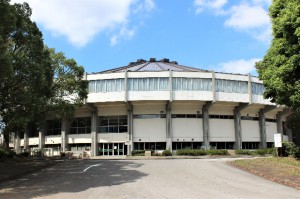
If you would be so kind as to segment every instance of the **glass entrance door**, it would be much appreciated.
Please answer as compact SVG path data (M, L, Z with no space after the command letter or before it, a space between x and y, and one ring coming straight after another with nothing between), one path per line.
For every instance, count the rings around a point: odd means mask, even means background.
M99 155L102 156L120 156L127 155L127 146L126 148L125 143L100 143L99 151Z

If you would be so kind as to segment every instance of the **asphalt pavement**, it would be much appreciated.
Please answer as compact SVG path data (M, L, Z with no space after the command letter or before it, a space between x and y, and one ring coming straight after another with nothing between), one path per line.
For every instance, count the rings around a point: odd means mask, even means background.
M233 159L220 158L222 159L183 159L129 160L66 160L50 167L45 168L37 172L32 172L2 184L0 188L0 198L52 198L88 198L115 199L128 198L132 199L149 198L168 198L172 199L217 198L281 198L300 198L300 191L265 179L230 166L226 162Z

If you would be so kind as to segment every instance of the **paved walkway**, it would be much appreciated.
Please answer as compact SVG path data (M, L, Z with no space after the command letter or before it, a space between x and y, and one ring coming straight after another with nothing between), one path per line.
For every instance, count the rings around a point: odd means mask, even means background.
M9 159L7 160L1 160L0 163L0 185L6 181L17 178L23 175L34 172L39 170L56 164L60 161L56 160L38 159Z

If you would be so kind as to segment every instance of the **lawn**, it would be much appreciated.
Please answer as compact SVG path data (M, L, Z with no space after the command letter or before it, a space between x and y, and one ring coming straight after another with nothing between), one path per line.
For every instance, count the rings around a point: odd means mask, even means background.
M262 158L248 159L238 160L231 162L231 164L237 167L258 175L262 176L271 180L277 182L291 186L300 189L300 161L290 157L280 158L272 157L268 157L266 158Z

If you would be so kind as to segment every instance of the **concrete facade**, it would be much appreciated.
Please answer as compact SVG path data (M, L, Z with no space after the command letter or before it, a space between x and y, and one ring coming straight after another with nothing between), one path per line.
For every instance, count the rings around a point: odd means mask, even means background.
M87 74L86 78L89 82L89 93L85 105L77 110L73 121L61 120L61 126L50 128L46 126L39 128L39 137L33 137L27 132L24 139L17 137L16 147L31 148L60 147L62 151L75 150L91 150L92 156L103 155L128 155L133 150L142 149L160 151L167 149L172 150L183 148L196 148L207 149L212 148L243 149L266 148L273 143L273 134L278 133L283 134L284 107L278 106L263 98L262 93L264 88L261 81L256 77L248 75L218 73L179 65L166 59L159 61L149 61L141 60L127 66L98 73ZM62 133L56 133L58 129Z

